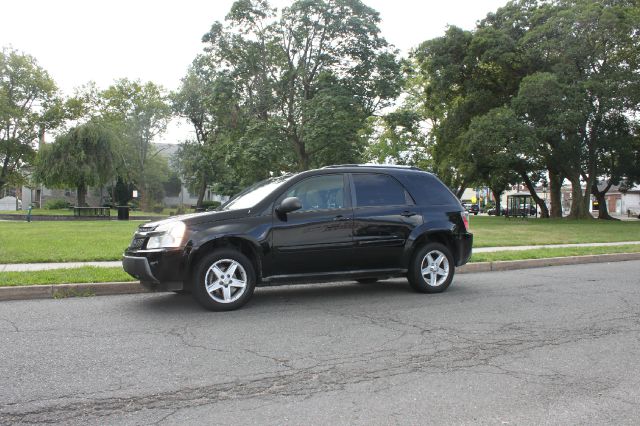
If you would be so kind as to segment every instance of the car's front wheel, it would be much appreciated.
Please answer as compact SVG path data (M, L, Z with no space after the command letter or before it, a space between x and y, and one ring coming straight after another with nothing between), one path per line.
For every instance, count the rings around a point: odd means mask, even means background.
M208 310L217 311L225 311L237 309L246 304L254 292L256 281L256 276L254 268L250 260L243 254L235 250L227 249L217 250L206 256L200 261L194 274L193 295L200 304Z
M454 260L450 250L443 244L434 242L425 244L416 251L409 269L408 278L410 284L414 290L424 293L437 293L446 290L452 282L455 270Z

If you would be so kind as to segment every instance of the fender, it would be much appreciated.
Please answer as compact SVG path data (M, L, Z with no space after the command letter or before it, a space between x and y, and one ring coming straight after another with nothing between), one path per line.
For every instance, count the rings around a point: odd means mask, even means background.
M403 251L402 260L402 264L406 267L408 267L412 255L416 247L416 242L422 237L426 235L428 237L429 235L438 233L443 234L443 233L453 238L455 227L453 223L443 220L439 220L437 221L428 221L417 227L412 230L411 234L407 237Z
M269 250L269 242L268 227L266 223L251 229L248 229L240 224L234 223L218 223L210 228L202 230L196 233L197 238L192 240L188 243L191 247L187 260L187 269L191 271L195 260L202 251L202 249L217 241L231 238L242 241L248 245L257 256L256 263L261 268L263 255ZM260 269L255 272L261 274Z

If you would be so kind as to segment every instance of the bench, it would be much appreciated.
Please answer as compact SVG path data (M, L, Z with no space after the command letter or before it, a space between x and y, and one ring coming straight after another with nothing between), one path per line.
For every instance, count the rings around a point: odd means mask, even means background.
M110 217L110 207L78 207L74 206L73 208L74 216L79 217Z

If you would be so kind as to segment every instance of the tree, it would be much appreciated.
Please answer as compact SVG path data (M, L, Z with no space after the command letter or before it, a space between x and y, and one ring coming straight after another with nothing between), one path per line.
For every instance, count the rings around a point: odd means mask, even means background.
M402 107L396 110L379 117L369 117L366 128L361 131L363 137L370 142L366 150L365 159L379 163L388 163L417 166L423 169L431 170L431 163L429 159L429 154L424 143L427 138L421 127L421 118L419 114L410 108Z
M400 66L393 51L379 34L379 14L358 0L296 1L290 7L284 8L279 17L266 1L241 0L234 4L227 18L227 26L217 22L203 38L210 61L227 71L241 100L240 106L246 113L246 126L254 131L262 129L279 138L270 142L277 147L280 154L269 171L303 170L327 164L338 158L358 158L363 147L357 131L364 126L367 117L378 111L396 97L399 92L401 80Z
M541 217L548 218L549 212L545 202L537 194L535 188L535 182L539 179L540 171L544 166L537 155L536 142L533 132L519 120L511 108L507 107L500 107L491 110L486 114L473 119L465 135L466 145L473 162L474 174L479 184L488 185L499 205L502 193L509 186L519 182L524 182L541 212Z
M93 121L76 127L64 134L57 137L54 143L42 145L38 153L35 176L37 181L41 182L50 187L63 187L72 186L77 189L77 206L87 206L86 200L87 188L94 185L105 185L114 175L112 148L115 137L114 133L104 124Z
M225 166L226 162L225 142L231 138L238 140L246 130L244 114L239 105L240 100L232 81L226 72L218 72L207 56L199 55L193 62L182 82L180 89L172 95L172 103L174 111L188 120L192 124L196 138L182 143L176 155L174 165L187 184L190 190L198 194L197 206L201 207L207 187L215 183L231 182L230 174L233 169Z
M150 168L150 163L159 153L152 143L154 139L165 131L172 112L169 104L169 100L163 89L151 82L143 84L138 81L132 81L125 79L121 79L100 94L104 101L102 113L103 119L110 123L122 136L123 143L117 149L116 159L120 173L125 179L134 183L138 191L143 209L148 210L151 204L150 191L152 186L156 187L166 179L166 175L160 175ZM160 178L161 182L152 179Z
M538 152L545 162L552 193L552 216L561 216L560 188L565 177L572 183L572 208L570 216L576 218L589 217L589 196L598 177L609 170L603 161L618 149L610 131L622 117L632 120L639 104L640 84L637 76L639 68L640 14L637 2L630 0L609 0L598 2L587 0L558 0L552 1L520 0L511 2L479 23L475 31L464 31L451 26L445 36L424 42L412 55L415 72L423 89L424 105L418 110L433 123L430 134L433 146L429 147L435 168L452 187L459 189L479 178L463 137L473 120L498 107L513 107L520 120L532 129L538 137Z
M35 159L35 147L39 138L43 139L45 131L55 128L61 123L63 116L63 107L53 80L44 69L39 66L33 57L4 47L0 53L0 192L8 185L16 185L24 179L23 168Z
M570 216L575 218L590 217L590 196L593 186L602 170L600 163L605 153L613 149L607 130L612 127L619 118L629 116L640 104L637 73L640 69L640 53L637 47L640 42L640 15L637 2L630 0L608 0L600 2L581 0L558 0L545 22L531 29L528 37L531 44L547 57L552 59L554 73L567 90L575 120L574 128L566 131L563 138L573 145L574 156L568 161L563 161L566 176L572 183L572 204ZM581 190L581 181L585 181L585 189ZM552 38L555 43L545 43Z
M474 33L453 26L448 28L444 36L426 41L412 52L412 84L418 85L422 99L418 110L431 125L428 149L431 155L435 172L460 196L468 186L477 180L472 160L466 147L465 135L473 118L508 103L514 83L511 70L514 66L513 43L504 35L491 28L479 29Z

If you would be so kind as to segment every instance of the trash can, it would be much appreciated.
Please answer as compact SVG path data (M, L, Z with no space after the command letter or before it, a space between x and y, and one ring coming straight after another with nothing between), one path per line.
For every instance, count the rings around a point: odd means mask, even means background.
M129 210L130 210L129 206L117 206L118 214L118 220L129 220Z

